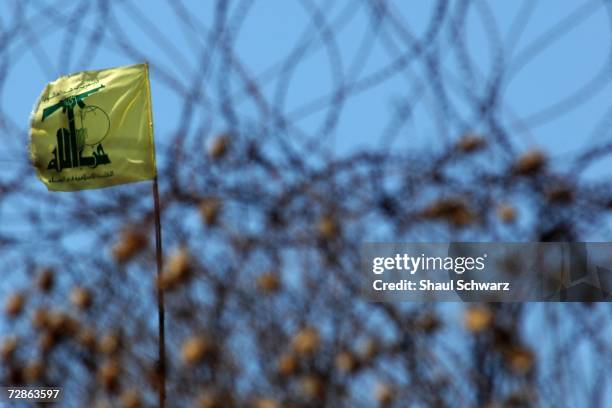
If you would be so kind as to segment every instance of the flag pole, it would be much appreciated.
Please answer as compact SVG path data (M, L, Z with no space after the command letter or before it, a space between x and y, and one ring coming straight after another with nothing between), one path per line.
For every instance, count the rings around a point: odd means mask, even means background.
M159 390L159 408L165 408L166 386L166 376L165 329L165 318L164 295L163 289L159 283L162 270L162 247L161 232L160 205L157 174L153 180L153 193L155 220L156 259L157 269L157 283L158 328L159 329L158 346L158 358Z

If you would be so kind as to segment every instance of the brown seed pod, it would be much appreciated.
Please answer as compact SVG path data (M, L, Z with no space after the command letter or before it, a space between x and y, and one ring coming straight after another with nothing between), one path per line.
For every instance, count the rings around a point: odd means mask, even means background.
M302 394L309 399L320 398L323 396L325 389L323 381L317 376L310 374L312 375L307 375L301 378L299 383Z
M277 369L279 373L284 376L289 376L294 375L298 368L298 359L293 354L289 353L285 353L280 356L277 365Z
M38 329L41 329L46 327L48 322L48 310L43 307L39 307L32 312L31 320L32 326Z
M434 202L425 208L422 215L426 218L435 219L442 219L456 226L465 226L474 222L476 218L475 214L474 214L463 200L455 198L451 198L447 199L441 199Z
M189 338L184 341L181 348L181 356L184 363L188 365L194 365L202 362L213 354L214 344L206 337L201 335L197 335Z
M318 220L317 226L317 230L320 238L324 239L329 240L336 238L339 234L340 230L339 226L333 216L329 215L325 215Z
M54 278L54 271L50 268L44 268L39 274L37 280L37 285L39 289L43 292L49 292L53 288L55 279Z
M38 360L31 360L24 365L22 375L25 381L29 383L35 383L41 379L44 375L45 367L44 363Z
M133 228L129 228L122 231L119 241L114 246L112 250L115 260L119 263L125 263L147 247L148 241L145 235Z
M9 317L13 318L19 316L23 310L25 303L26 298L24 294L20 293L16 293L9 296L6 302L5 307L5 312Z
M65 320L65 316L63 312L56 310L49 310L46 316L46 328L51 332L58 333L62 331L66 323Z
M228 134L222 134L215 137L209 142L207 150L208 154L211 158L216 160L220 159L225 156L229 148L230 142L230 138Z
M203 221L206 225L211 226L216 224L218 219L221 208L221 200L216 197L205 197L200 201L199 208L200 214Z
M138 390L134 389L129 389L124 391L123 391L119 397L120 405L123 408L139 408L142 406L142 402L140 394Z
M574 198L574 194L571 188L562 185L558 185L548 190L547 197L549 201L555 203L566 204L572 202Z
M473 133L469 133L462 137L459 141L457 145L460 151L467 153L474 152L483 148L486 144L483 138Z
M268 398L258 398L253 404L253 408L280 408L281 406L276 400Z
M513 372L517 374L522 375L529 373L533 367L535 359L533 353L528 349L524 347L516 346L510 348L505 354L506 360L510 368Z
M96 334L94 330L90 328L83 328L79 333L77 339L78 343L83 347L91 351L96 350Z
M103 354L112 355L119 351L121 343L120 337L118 333L113 331L105 333L99 340L98 345L98 351Z
M221 407L228 408L232 408L236 406L234 399L231 393L225 391L221 391L213 389L207 389L197 396L195 406L198 408L216 408Z
M513 392L507 396L501 407L505 408L526 407L533 406L534 397L529 394L527 390L523 389L524 390L518 390Z
M42 352L45 353L49 352L52 348L56 346L58 341L58 337L55 333L47 331L42 333L39 339L39 346Z
M98 370L97 377L100 383L106 390L111 391L116 391L118 387L119 383L119 378L121 371L121 367L120 363L118 359L113 358L109 360L104 361Z
M0 351L1 356L4 361L9 360L14 356L14 354L17 349L19 341L16 336L9 336L4 339L1 346Z
M266 272L260 275L257 279L257 286L259 290L265 293L273 293L278 291L281 286L281 282L279 277L277 273L270 271L271 272Z
M514 207L508 204L500 204L497 208L497 214L498 216L501 221L508 224L514 222L516 218L516 211Z
M338 371L345 373L352 373L357 369L358 365L358 361L354 355L350 352L346 351L342 351L336 355L335 360L335 366Z
M372 339L365 340L360 346L358 353L359 357L363 363L367 364L371 362L378 354L380 350L379 344L376 340Z
M482 306L473 306L468 308L465 312L464 318L464 322L466 329L474 333L478 333L488 328L491 324L493 320L493 315L489 308Z
M541 152L537 150L532 150L519 157L515 165L515 170L518 174L525 175L532 175L538 172L544 168L547 160L545 155Z
M292 341L292 347L296 354L301 356L305 356L312 355L318 348L320 343L320 339L318 331L314 328L309 326L300 330L294 337Z
M159 287L164 290L170 290L175 288L180 284L186 281L191 273L192 265L191 257L186 249L182 248L183 249L176 250L169 258L162 270L162 272L158 280Z
M78 321L68 314L62 311L56 310L52 310L47 312L45 320L46 320L45 325L46 329L51 333L57 336L66 336L73 335L77 331L79 326Z
M415 322L416 328L428 334L432 333L439 329L441 325L441 321L435 314L431 313L425 313L417 318Z
M381 383L376 384L375 394L376 398L380 406L385 407L391 404L395 396L395 392L392 387L387 384Z
M70 299L74 306L80 309L85 310L91 306L92 302L92 296L91 291L87 289L82 287L75 287L71 292Z
M211 391L205 391L197 397L195 406L198 408L214 408L218 407L220 403L218 396L215 392Z

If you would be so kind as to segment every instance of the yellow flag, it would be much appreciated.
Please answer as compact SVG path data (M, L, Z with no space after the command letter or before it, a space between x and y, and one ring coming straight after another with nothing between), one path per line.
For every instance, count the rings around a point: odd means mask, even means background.
M30 138L30 156L39 178L49 190L68 191L99 188L151 179L156 175L155 153L153 135L150 89L147 63L94 71L85 71L62 77L48 84L41 94L32 112Z

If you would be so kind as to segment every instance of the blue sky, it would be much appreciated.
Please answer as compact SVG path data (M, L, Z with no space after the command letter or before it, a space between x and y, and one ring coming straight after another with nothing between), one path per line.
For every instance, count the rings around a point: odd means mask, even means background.
M483 12L492 14L496 24L496 33L504 50L502 64L511 67L503 88L508 124L522 118L528 124L522 128L517 125L514 140L518 147L541 146L561 156L609 137L608 132L594 136L592 132L610 106L612 90L607 79L609 70L610 26L609 16L601 1L543 1L535 3L521 32L512 31L526 2L494 2ZM3 111L21 131L25 131L31 106L45 83L59 75L86 69L96 69L150 60L153 66L152 81L156 137L161 144L167 134L178 127L180 102L177 96L160 77L158 68L187 86L198 75L197 54L193 51L204 38L189 29L189 24L205 27L209 35L213 32L214 6L212 2L185 2L191 21L187 23L175 17L165 1L146 2L114 1L111 12L129 40L138 47L139 55L128 55L120 47L120 39L106 31L94 56L83 49L87 38L96 31L96 4L75 3L27 2L21 11L30 27L30 38L22 35L2 46L2 58L9 63L7 77L0 94ZM268 74L264 91L271 100L276 96L279 79L272 70L285 58L309 27L308 13L299 2L256 2L250 8L236 37L235 49L242 63L255 79ZM392 109L409 95L416 81L398 74L380 85L352 97L342 113L338 127L329 144L337 153L377 144ZM283 106L289 117L296 117L298 125L307 132L314 132L325 118L322 109L300 113L313 101L330 95L334 81L334 67L325 47L313 46L290 80ZM329 21L345 21L336 38L344 76L354 72L349 81L359 82L389 62L389 57L376 40L366 58L359 60L358 45L370 34L368 15L364 3L326 2L326 15ZM482 7L473 6L468 13L467 48L477 68L472 86L482 89L490 76L495 57L491 51L492 41L480 16ZM441 140L425 103L416 108L396 143L429 143ZM415 36L422 35L435 2L412 2L409 8L398 2L392 9L393 13L409 24ZM603 73L605 77L594 83L590 98L578 107L550 117L541 116L550 108ZM37 13L47 3L63 16L83 15L77 32L53 18L40 18ZM449 34L438 46L450 78L458 69L446 44L454 40ZM0 18L4 30L11 29L16 2L2 2ZM555 35L555 29L574 12L579 18L576 23L563 29L564 35ZM240 18L240 2L228 10L229 18ZM246 103L239 108L246 115L253 112L253 107ZM218 71L207 74L207 81L218 81ZM410 69L419 77L420 66L411 64ZM462 105L461 97L450 95L458 107ZM552 31L553 35L549 45L546 41ZM450 2L451 8L460 2ZM6 152L0 155L6 161Z

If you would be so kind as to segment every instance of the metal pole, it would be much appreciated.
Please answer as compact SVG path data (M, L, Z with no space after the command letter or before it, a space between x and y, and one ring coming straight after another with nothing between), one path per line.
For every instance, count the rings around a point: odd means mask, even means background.
M160 285L157 285L158 321L159 332L158 345L158 351L159 359L158 363L159 385L159 408L165 408L166 385L165 326L164 293ZM162 246L161 231L160 208L157 174L153 181L153 192L155 219L156 258L158 283L162 270Z

